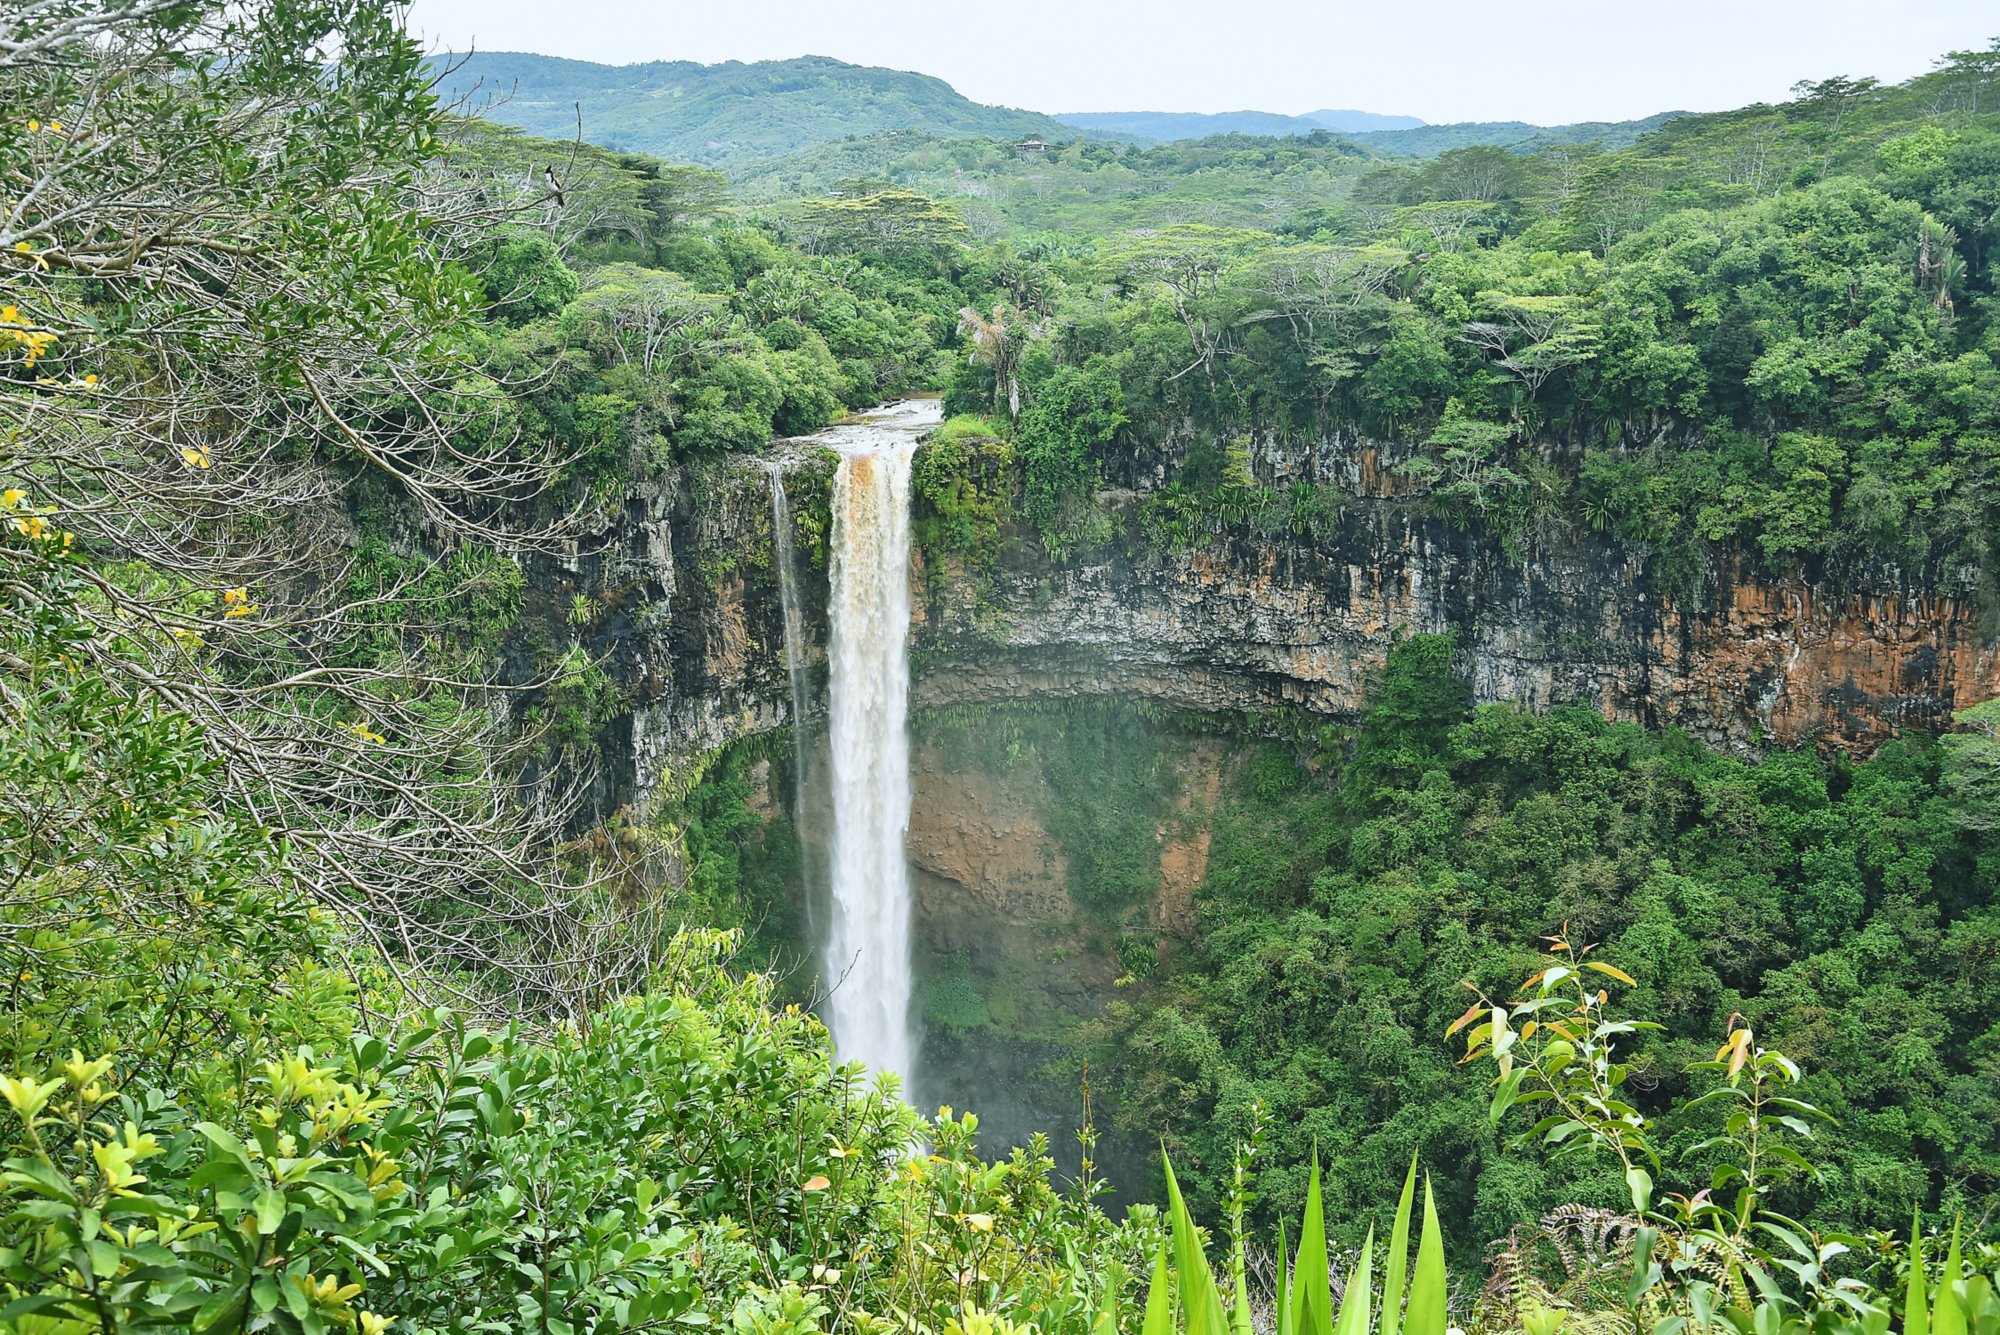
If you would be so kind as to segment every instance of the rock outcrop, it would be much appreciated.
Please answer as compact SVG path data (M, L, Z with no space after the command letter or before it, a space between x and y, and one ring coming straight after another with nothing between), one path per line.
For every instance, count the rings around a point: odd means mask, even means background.
M1039 696L1131 695L1188 710L1266 718L1281 710L1351 720L1396 636L1416 632L1450 632L1476 699L1539 709L1580 701L1612 717L1683 728L1718 748L1811 744L1863 753L1902 730L1947 728L1952 711L2000 694L2000 651L1981 640L1972 606L1882 577L1868 587L1837 587L1802 573L1762 576L1745 557L1724 560L1701 598L1679 603L1660 590L1642 553L1589 533L1512 558L1492 537L1429 517L1401 488L1387 445L1336 440L1294 450L1270 441L1252 446L1257 473L1272 486L1301 481L1338 485L1354 499L1316 535L1262 534L1243 524L1185 552L1159 552L1128 522L1111 548L1068 564L1051 563L1029 535L1012 534L996 560L974 571L940 558L921 566L912 658L916 707ZM697 757L732 739L789 722L781 610L772 560L768 472L746 460L636 489L583 555L530 572L530 583L560 605L586 590L605 606L587 640L628 694L632 711L603 738L613 769L603 804L643 803L674 787ZM800 525L824 524L829 464L823 453L804 448L786 458L787 484ZM811 533L799 541L810 658L823 666L826 586ZM1164 463L1139 454L1106 502L1126 517L1164 474Z

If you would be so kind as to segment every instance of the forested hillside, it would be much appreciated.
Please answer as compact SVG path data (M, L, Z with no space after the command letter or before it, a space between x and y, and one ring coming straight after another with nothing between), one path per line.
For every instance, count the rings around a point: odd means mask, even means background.
M539 105L545 139L454 113L395 12L358 0L242 4L59 0L0 17L0 1148L0 1332L817 1332L1200 1334L1990 1335L1996 1329L2000 705L1956 698L1867 757L1756 742L1731 755L1574 704L1472 707L1450 634L1402 634L1354 714L1168 715L1130 701L1020 698L919 717L917 733L967 774L1036 791L1070 911L1025 932L1038 975L981 973L965 950L923 981L931 1030L1038 1047L1021 1079L1076 1090L1075 1121L995 1155L970 1104L919 1115L895 1073L840 1063L813 1008L828 981L800 968L813 926L790 736L739 698L694 702L748 740L697 755L659 752L646 803L620 807L601 783L640 706L693 680L698 653L786 671L745 612L705 644L671 642L689 602L731 608L774 581L775 549L723 524L732 467L756 468L759 520L789 484L803 566L822 571L837 518L816 445L792 440L896 395L936 391L950 414L911 464L916 580L997 639L1002 568L1058 578L1253 543L1274 564L1342 536L1362 497L1270 466L1273 440L1396 461L1367 502L1471 537L1520 566L1617 542L1646 597L1692 609L1718 597L1722 572L1974 609L1992 643L2000 441L2000 54L1961 51L1906 86L1826 80L1784 105L1673 120L1637 141L1387 158L1336 137L1018 150L1042 119L972 107L920 75L895 85L951 139L863 139L772 166L740 197L704 165L886 125L838 67L656 67L605 124ZM1141 1143L1147 1166L1107 1205L1099 1146ZM1206 747L1214 790L1183 803L1174 766ZM1164 845L1203 850L1164 905ZM1114 1000L1068 1010L1086 968Z
M551 138L569 138L581 124L584 137L596 144L714 166L736 167L749 160L848 136L903 132L959 137L1068 140L1077 132L1042 114L972 103L939 79L909 72L858 66L822 57L706 66L690 62L654 62L614 67L523 53L477 52L440 60L441 90L498 122Z

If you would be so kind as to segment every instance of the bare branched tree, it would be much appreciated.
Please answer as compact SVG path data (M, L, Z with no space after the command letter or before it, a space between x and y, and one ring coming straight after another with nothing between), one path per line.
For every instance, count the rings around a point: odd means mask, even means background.
M285 839L298 878L401 962L436 980L496 966L542 1000L580 1007L642 965L648 932L589 875L565 872L555 850L572 808L559 791L519 797L518 747L506 700L476 663L445 666L425 647L464 589L413 575L357 593L352 493L363 485L404 512L413 565L474 547L508 558L564 540L552 486L562 462L523 449L463 333L482 296L458 264L495 220L548 206L533 187L464 189L437 167L444 123L398 9L367 0L259 3L42 0L0 16L0 477L39 541L0 547L0 604L29 613L61 597L96 629L82 650L113 688L193 717L220 756L228 800ZM41 541L62 541L79 582L48 580ZM398 649L363 653L357 644L393 617Z

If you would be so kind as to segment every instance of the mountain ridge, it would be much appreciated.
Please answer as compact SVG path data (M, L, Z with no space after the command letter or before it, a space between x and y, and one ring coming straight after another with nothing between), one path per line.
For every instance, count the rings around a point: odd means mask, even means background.
M468 110L534 134L567 139L581 126L583 137L605 147L718 166L795 150L817 142L912 130L999 139L1073 140L1081 133L1042 113L975 103L935 76L810 56L759 62L654 61L614 66L523 52L476 52L435 61L441 95L464 102Z
M936 137L1062 143L1090 139L1161 145L1234 135L1273 138L1336 134L1384 155L1424 157L1475 144L1519 149L1595 141L1616 149L1685 112L1668 112L1636 121L1539 126L1513 120L1432 125L1415 117L1328 108L1296 116L1251 110L1222 113L1108 112L1051 114L975 102L936 76L810 55L775 61L740 62L646 61L617 66L527 52L499 51L440 57L433 62L440 94L465 110L540 136L564 140L576 134L613 151L640 152L724 170L742 168L828 142L911 133Z
M1054 118L1066 125L1091 132L1149 142L1167 142L1229 134L1269 136L1304 135L1324 131L1343 134L1359 134L1422 128L1429 124L1416 117L1349 110L1327 109L1296 115L1247 109L1217 113L1134 111L1056 113Z

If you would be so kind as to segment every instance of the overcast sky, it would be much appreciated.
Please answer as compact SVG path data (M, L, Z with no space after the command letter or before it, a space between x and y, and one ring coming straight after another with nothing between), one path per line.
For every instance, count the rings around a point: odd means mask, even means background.
M937 75L976 100L1048 112L1126 110L1303 112L1326 107L1414 115L1430 121L1517 119L1540 123L1627 119L1669 109L1714 110L1783 97L1795 80L1841 74L1899 80L1928 69L1934 56L2000 36L2000 5L1984 0L1356 0L1162 0L1009 0L954 4L936 0L411 0L411 25L438 48L530 51L615 64L652 60L745 61L815 54Z

